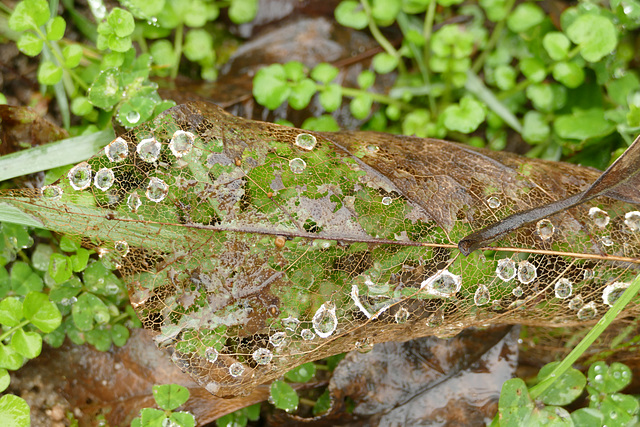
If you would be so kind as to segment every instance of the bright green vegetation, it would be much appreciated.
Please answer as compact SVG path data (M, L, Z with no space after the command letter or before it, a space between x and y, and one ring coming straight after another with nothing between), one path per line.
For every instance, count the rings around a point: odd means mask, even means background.
M315 98L328 114L347 105L352 116L362 121L364 129L456 140L502 150L514 130L531 146L527 156L555 160L563 159L603 169L626 148L640 130L640 78L628 67L635 54L636 29L640 27L640 2L612 0L607 6L584 1L564 11L557 27L535 2L488 0L464 3L453 0L346 0L337 7L334 15L340 24L369 31L385 51L374 56L371 69L359 74L356 88L336 84L340 70L325 62L309 69L300 63L273 64L256 73L253 94L259 103L273 110L286 102L294 109L305 109ZM222 58L216 54L219 40L207 24L218 19L220 7L228 7L229 18L237 24L254 18L257 6L256 0L235 0L217 3L200 0L129 1L120 9L92 8L92 21L76 12L72 1L62 2L72 20L57 16L57 2L23 0L12 11L1 5L0 16L8 19L0 34L16 43L23 54L39 58L38 81L56 97L64 125L69 129L72 115L82 118L71 134L87 135L109 130L111 117L127 128L146 123L175 103L159 99L153 77L177 77L182 64L198 65L202 79L215 80ZM101 251L101 241L80 244L79 237L54 237L50 232L5 222L0 225L0 390L9 387L9 372L40 354L43 340L56 348L67 337L76 344L88 343L101 350L125 344L131 328L141 325L128 301L126 287L116 271L119 257ZM587 378L571 366L637 291L637 279L570 356L539 371L540 384L529 389L518 378L505 383L500 401L499 425L537 424L540 417L569 425L621 425L638 417L638 399L619 393L631 381L629 369L621 364L592 363ZM378 192L365 187L357 196L356 210L370 212L362 225L368 233L391 239L400 231L418 236L437 229L405 228L406 205L399 199L386 204ZM259 190L274 180L273 166L281 167L283 190L274 197L282 201L293 196L295 184L302 181L287 158L294 154L289 144L280 144L275 155L258 150L241 158L268 158L268 166L252 168L250 186L258 212L273 215L271 198ZM180 426L194 425L193 415L174 411L188 399L188 391L178 385L155 386L153 394L161 410L145 408L133 425L157 425L167 418ZM307 199L323 198L322 184L341 174L358 179L348 160L338 161L321 149L300 156L302 168L327 171L305 179ZM271 403L277 408L294 412L301 400L290 384L311 381L320 365L307 361L271 384ZM285 242L288 263L306 256L319 264L343 254L330 240L317 240L310 249L304 248L302 237ZM409 248L392 254L381 250L374 254L381 262L368 272L382 280L397 272L402 262L416 261L427 252ZM208 335L184 335L176 349L205 356L206 347L220 350L225 327ZM28 405L17 396L5 395L0 400L0 415L12 414L15 425L28 425ZM289 272L302 290L311 278L350 283L344 272L306 271L298 264ZM218 426L243 425L259 417L260 405L255 405L218 419ZM288 304L313 314L325 300L290 294ZM307 120L302 127L314 130L340 130L330 114ZM196 223L225 216L224 207L214 203L197 211ZM379 74L398 73L394 86L385 94L372 92ZM591 407L570 412L561 408L573 402L586 387ZM140 214L160 221L174 215L173 209L141 209ZM313 415L320 415L331 407L327 391L314 402ZM397 26L404 38L395 47L385 36L384 27ZM82 43L63 38L71 25L87 39ZM271 239L250 241L259 250L272 250ZM234 173L233 165L214 165L214 174ZM201 201L185 192L180 203L197 205ZM446 24L458 14L470 17L462 24ZM203 171L193 167L185 177L201 179ZM353 244L347 255L363 253L366 248ZM306 232L322 228L311 220L305 223ZM207 145L205 150L219 154L223 146ZM465 284L462 292L469 301L474 291ZM476 274L479 278L496 268L493 264ZM365 282L356 282L360 293L368 290ZM68 169L60 158L58 174ZM282 315L272 326L284 327ZM79 199L90 210L93 201ZM362 158L368 155L366 144L361 149ZM326 286L318 294L337 290ZM95 171L108 164L95 163ZM340 289L346 302L348 290ZM166 128L167 136L178 128ZM455 230L461 236L468 230Z

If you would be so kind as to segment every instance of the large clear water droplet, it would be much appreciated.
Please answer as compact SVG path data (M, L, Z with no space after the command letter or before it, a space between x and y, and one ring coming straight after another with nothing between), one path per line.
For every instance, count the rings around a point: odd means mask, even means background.
M104 148L105 153L111 162L115 162L115 163L123 161L128 155L128 145L126 141L122 137L118 137Z
M269 343L275 347L279 347L283 345L286 339L286 334L283 332L276 332L269 337Z
M593 279L594 275L594 271L591 269L584 269L583 272L583 279L585 280L589 280Z
M496 273L497 277L506 282L512 280L516 275L517 270L515 262L513 260L505 258L506 259L500 259L497 264Z
M161 149L161 145L155 138L151 137L152 138L143 139L137 146L137 152L139 156L143 161L151 163L156 162L160 154Z
M140 207L142 203L140 197L137 193L134 192L129 195L127 199L127 205L132 212L137 212L138 208Z
M551 239L555 231L555 227L551 221L547 219L543 219L538 221L536 225L536 231L541 240L545 241Z
M335 305L331 301L327 301L317 310L313 317L312 322L313 327L317 335L322 338L326 338L332 335L336 329L337 325L336 309Z
M141 116L140 116L139 112L135 111L132 110L127 113L125 117L128 122L133 125L134 125L139 122Z
M521 297L523 294L524 293L523 290L520 286L518 286L512 290L512 295L513 295L517 298Z
M600 228L605 228L609 224L610 220L608 213L601 209L597 207L591 207L588 214L593 221L596 226Z
M103 191L107 191L115 182L115 178L114 174L112 170L108 168L101 168L95 175L94 180L94 184L96 188Z
M555 296L560 299L566 299L572 295L572 283L569 279L565 278L560 278L556 283L554 287L555 292Z
M180 130L177 130L173 135L169 144L169 147L172 153L178 158L179 158L187 154L191 151L195 137L192 133Z
M628 226L630 230L635 232L636 231L640 230L640 212L638 211L632 211L625 214L625 218L624 223Z
M56 201L61 199L63 194L63 191L59 186L55 185L49 185L41 188L41 191L42 197L48 200L52 201Z
M315 337L315 336L314 332L309 329L303 329L301 332L301 336L304 340L309 341L314 339Z
M451 297L459 291L461 287L461 276L454 275L445 269L437 273L421 283L421 289L425 288L427 293L432 295L444 297Z
M314 148L317 142L316 137L310 134L306 133L301 133L296 136L295 145L305 150L310 151Z
M604 246L608 247L612 246L614 242L613 241L609 236L604 236L601 238L601 242Z
M218 355L219 355L218 351L213 347L206 347L204 355L206 360L213 363L214 362L218 359Z
M152 201L157 203L163 200L167 196L169 188L167 184L162 180L156 177L152 177L147 187L146 194L147 198Z
M273 355L271 351L265 348L260 348L258 349L252 353L252 357L257 364L260 365L266 365L271 362Z
M233 378L241 376L244 372L245 368L244 367L241 363L237 362L229 366L229 373Z
M572 310L578 310L583 307L584 303L583 299L580 295L576 295L575 297L571 299L568 305L568 307Z
M537 270L535 266L528 261L521 261L518 266L518 279L521 283L526 284L533 282L537 276Z
M589 320L595 318L597 315L597 311L595 303L593 301L586 304L578 311L577 316L579 320Z
M71 187L76 190L82 190L87 188L90 186L92 178L92 171L91 166L88 162L83 162L73 167L69 172L67 176L69 180Z
M398 324L402 324L406 323L410 315L409 311L406 308L402 307L400 308L399 308L394 317L395 317L395 322Z
M497 197L493 196L487 199L487 204L490 208L495 209L500 207L501 206L501 202L500 201Z
M296 317L290 316L282 320L282 323L285 328L286 329L295 332L300 322Z
M291 171L296 174L302 174L307 165L306 166L306 162L303 159L299 158L294 158L289 161L289 166Z
M122 257L126 256L129 252L129 245L126 241L122 240L120 241L116 241L114 244L115 251Z
M392 198L387 196L386 196L382 198L381 203L386 206L390 205L392 202Z
M476 306L480 306L485 305L490 301L490 294L489 290L486 285L480 284L482 285L479 285L474 294L474 302Z
M374 345L370 338L366 337L364 339L356 341L355 346L355 348L358 352L363 353L367 353L371 351L374 347Z
M613 283L613 284L606 286L603 292L602 297L604 304L611 306L615 303L624 292L629 286L629 283L617 282Z

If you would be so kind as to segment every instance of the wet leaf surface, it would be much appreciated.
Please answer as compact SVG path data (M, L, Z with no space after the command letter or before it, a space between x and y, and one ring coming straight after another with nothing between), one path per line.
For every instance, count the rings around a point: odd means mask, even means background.
M491 250L463 257L457 247L461 238L511 214L584 192L601 175L597 170L472 148L444 141L362 132L319 133L239 119L210 104L190 103L173 108L153 123L139 127L114 140L101 155L76 166L57 183L39 190L2 193L0 203L21 209L33 223L65 233L82 235L101 249L104 261L116 265L129 287L130 299L145 327L153 331L156 345L173 350L173 361L210 392L222 396L245 394L300 364L358 348L362 350L381 342L400 341L429 335L452 336L467 327L491 324L582 325L595 321L612 303L612 296L637 274L640 222L638 207L604 196L520 228L501 238ZM125 256L117 248L126 244L130 249ZM637 312L637 301L628 312Z

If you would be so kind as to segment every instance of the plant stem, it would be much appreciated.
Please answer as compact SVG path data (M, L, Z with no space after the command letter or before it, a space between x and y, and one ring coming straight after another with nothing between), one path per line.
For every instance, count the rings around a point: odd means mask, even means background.
M30 320L24 320L22 321L17 325L13 327L4 333L0 335L0 342L1 342L5 339L10 336L19 329L28 324Z
M493 49L502 35L506 24L506 18L513 7L516 0L508 0L508 2L505 6L508 12L505 14L505 18L498 22L495 27L487 44L482 52L478 57L472 66L472 70L477 74L481 70L488 55Z
M184 28L184 23L179 24L176 29L175 40L174 44L175 46L175 61L172 68L171 73L171 78L174 79L177 77L181 58L182 54L183 34Z
M415 108L413 106L397 99L385 95L354 88L342 87L341 90L344 96L352 97L356 97L363 94L367 94L376 102L389 105L394 105L400 108L407 110L412 110ZM318 89L324 89L327 85L316 83Z
M430 49L430 40L432 35L434 19L435 19L436 1L432 0L428 7L423 28L423 35L425 40L425 44L423 48L423 59L425 67L427 70L427 79L425 80L425 84L430 85L429 75ZM428 96L429 105L432 116L436 113L436 106L435 99L430 92Z
M398 60L398 68L400 69L401 73L406 72L405 66L401 60L401 57L399 53L386 38L381 32L376 24L374 19L372 13L368 0L359 0L367 16L369 29L375 39L386 52Z

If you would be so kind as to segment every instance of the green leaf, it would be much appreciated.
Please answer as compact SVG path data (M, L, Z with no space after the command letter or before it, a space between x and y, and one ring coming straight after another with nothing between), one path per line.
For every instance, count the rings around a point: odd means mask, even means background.
M229 17L231 21L237 24L240 24L252 21L255 17L257 13L258 4L258 0L232 0L228 12Z
M108 308L101 299L91 293L83 293L72 307L72 314L73 320L78 329L82 331L88 331L94 328L94 321L99 324L108 322L110 318Z
M543 39L543 46L551 58L556 61L564 60L567 56L571 43L569 39L561 32L554 31L546 34Z
M93 345L98 351L107 352L111 347L112 341L112 337L110 331L105 328L104 325L102 325L85 332L86 339L87 343Z
M195 29L189 31L186 36L183 51L187 58L192 61L200 61L210 56L213 51L213 39L209 32L202 29Z
M50 262L50 258L54 250L48 244L39 243L36 247L32 255L31 260L31 264L33 268L39 271L47 271Z
M529 80L536 83L542 82L546 78L547 72L544 63L540 59L536 58L526 58L521 61L519 65L522 72L525 77Z
M316 403L313 408L313 416L317 416L327 412L331 409L331 398L328 388L320 396L316 401Z
M12 327L17 326L23 318L23 314L22 301L17 298L13 297L6 297L0 301L0 324L5 326Z
M72 267L72 263L70 257L62 254L55 253L51 255L49 267L48 272L52 279L53 278L56 283L62 283L68 280L72 276L73 272Z
M23 305L23 311L24 317L28 320L35 326L43 332L48 333L57 329L61 322L62 317L56 305L50 301L47 295L39 292L30 292L25 298Z
M90 102L95 106L104 110L109 111L121 99L122 95L120 87L120 73L114 69L109 69L100 73L91 86L88 91L88 97Z
M41 291L43 287L43 281L39 275L32 270L30 266L26 263L20 261L14 263L11 270L11 287L16 294L25 295L32 291Z
M637 421L637 416L640 405L637 399L633 396L617 393L612 394L606 394L599 406L600 410L604 416L604 425L621 426L636 425L631 421Z
M82 289L83 284L77 276L73 276L70 280L64 283L54 287L50 290L49 297L52 302L61 303L67 303L69 299L74 297L78 295Z
M24 360L23 356L16 352L11 346L0 344L0 368L11 370L17 370L21 368L23 364Z
M509 90L515 86L517 74L514 68L509 65L499 65L495 70L495 76L496 85L502 90Z
M451 105L446 108L443 113L444 117L444 124L449 130L458 131L464 133L470 133L477 129L480 124L485 120L485 113L481 103L469 96L466 96L461 99L459 105Z
M289 104L292 108L297 110L301 110L307 107L311 99L316 92L317 88L316 83L312 80L307 78L298 83L291 85L291 91L288 98Z
M7 370L3 368L0 368L0 393L5 391L6 390L10 383L10 376Z
M524 117L524 122L522 136L525 141L531 144L539 144L548 141L551 129L543 114L533 110L527 112Z
M34 34L30 32L26 32L21 35L16 44L19 50L23 53L29 56L36 56L42 51L44 44L43 40Z
M175 412L170 415L169 419L173 421L180 427L194 427L196 423L196 420L193 414L186 412Z
M54 19L49 21L46 26L47 38L49 40L55 41L63 38L66 27L66 22L61 16L56 16Z
M364 93L357 96L351 101L350 106L350 111L354 118L362 120L366 118L370 113L373 101L371 95L367 93Z
M167 384L163 385L153 385L153 395L155 400L159 407L165 410L173 410L184 404L189 398L189 392L187 388L176 384Z
M259 70L253 80L253 95L258 103L272 110L277 108L286 101L289 96L291 89L288 84L286 78L286 74L283 66L279 64L273 64Z
M334 12L336 20L342 25L356 29L362 29L366 28L368 24L368 20L367 16L359 2L352 0L344 0L336 8Z
M417 109L407 114L404 119L402 123L402 130L403 134L408 135L415 135L421 137L427 137L427 125L430 120L430 114L428 110L424 109Z
M316 131L339 131L340 129L339 125L333 117L329 115L323 115L319 117L312 117L308 118L302 123L301 128L304 129Z
M632 378L631 371L626 365L616 362L609 366L604 362L595 362L590 367L588 373L589 384L602 393L611 394L621 390L630 384Z
M43 61L40 65L37 76L38 80L41 84L53 86L61 80L63 72L62 68L50 61Z
M327 84L337 77L339 72L338 68L331 65L327 63L321 63L314 67L309 75L315 80L322 83Z
M392 25L401 9L402 4L401 0L373 0L372 6L371 10L373 18L381 25L385 26Z
M300 383L305 383L309 381L315 375L316 371L316 367L314 363L310 362L300 365L286 373L285 377L288 381Z
M528 31L533 27L542 23L545 17L545 12L537 5L529 2L519 4L510 14L507 20L507 25L509 29L515 33L520 33Z
M49 20L50 14L49 6L47 0L25 0L17 4L9 19L8 25L11 30L19 32L31 29L35 29L45 24Z
M571 413L571 418L575 426L594 427L599 427L603 425L604 417L601 411L594 408L581 408Z
M83 96L79 96L81 97L74 98L71 104L71 110L75 115L82 116L86 116L90 114L94 111L93 105L89 101L89 99ZM69 252L71 251L61 248L64 251Z
M168 418L167 417L164 411L153 408L143 408L140 413L141 415L141 426L146 427L164 427L163 421Z
M139 10L140 15L137 15L139 18L144 19L150 16L156 16L164 9L165 5L165 0L129 0L127 3L131 9L136 14Z
M357 78L357 82L359 86L362 90L366 90L368 89L374 84L376 75L371 71L369 70L364 70L359 74Z
M572 42L580 46L580 53L585 60L592 62L600 61L603 57L611 53L616 48L617 42L617 32L615 27L609 18L601 15L591 14L585 14L578 17L566 30L566 34Z
M131 13L123 9L117 7L112 9L107 18L107 22L111 27L116 35L120 37L124 37L128 36L132 34L135 28L135 23L133 17Z
M549 388L538 397L543 403L547 405L564 406L569 404L579 397L582 393L586 384L586 378L581 372L574 368L570 368L554 382L553 386ZM538 381L541 381L548 376L560 362L551 362L541 368L538 374Z
M61 238L59 245L60 249L65 252L74 252L81 247L81 238L66 236L66 235Z
M150 50L154 63L160 66L167 67L172 66L176 61L176 57L175 53L173 49L173 44L168 40L163 40L156 41L151 45ZM192 32L190 31L188 34Z
M2 419L4 425L8 427L27 427L31 425L30 418L30 410L29 406L25 400L12 394L6 394L0 398L0 419Z
M299 82L306 78L305 65L298 61L289 61L283 65L286 76L287 79L293 82Z
M559 62L554 65L552 74L553 74L554 79L563 84L569 88L575 88L579 86L584 82L585 76L583 68L574 62Z
M611 79L606 84L607 92L612 101L619 105L623 106L627 105L627 97L634 92L640 89L640 81L635 73L630 71L625 74L621 77L617 79Z
M275 380L270 386L270 392L271 400L276 408L288 411L293 411L297 409L299 402L299 398L295 390L288 384L281 380Z
M328 112L332 112L338 109L342 102L342 87L337 84L329 84L328 86L321 90L319 96L319 100L323 108Z
M115 34L110 34L107 39L108 47L112 50L118 52L125 52L129 50L132 46L131 39L129 36L121 37Z
M372 63L375 71L380 74L384 74L388 73L392 71L397 67L398 63L398 58L386 52L382 52L375 55Z
M615 124L607 120L603 110L599 108L595 108L585 111L579 110L569 115L562 115L557 117L554 123L554 130L561 138L581 140L609 135L615 130Z
M118 111L118 119L124 126L131 127L144 122L151 118L152 114L154 113L156 102L155 100L144 95L140 95L129 99L121 104Z
M121 347L126 343L130 335L129 329L119 324L112 325L111 334L113 342L116 346Z
M40 355L42 348L42 336L36 332L26 332L20 327L13 335L11 341L11 345L16 352L27 358L32 359Z
M521 422L527 419L534 409L534 404L530 397L526 385L522 379L518 378L514 378L506 381L502 387L499 399L499 414L501 426L519 426Z

